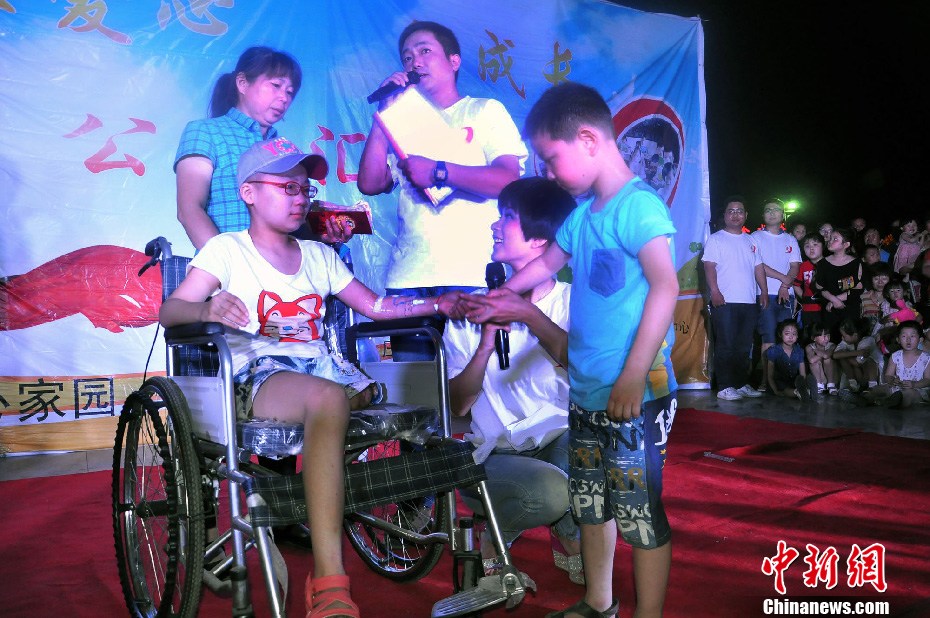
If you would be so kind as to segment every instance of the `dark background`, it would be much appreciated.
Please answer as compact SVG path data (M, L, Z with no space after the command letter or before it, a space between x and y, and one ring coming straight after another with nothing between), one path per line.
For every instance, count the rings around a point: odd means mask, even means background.
M746 196L749 228L760 225L762 201L772 196L802 203L794 218L815 226L828 220L836 227L847 226L855 215L882 226L907 213L921 218L930 212L927 188L926 148L929 135L925 113L930 111L926 64L930 59L930 5L915 1L865 4L810 1L806 3L759 1L617 0L616 4L650 12L701 18L704 30L707 125L712 217L719 217L725 196L736 193Z

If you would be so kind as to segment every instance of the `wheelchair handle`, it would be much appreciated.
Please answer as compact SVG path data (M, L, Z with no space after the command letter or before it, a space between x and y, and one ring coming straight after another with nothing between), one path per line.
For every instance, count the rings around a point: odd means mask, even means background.
M162 236L160 236L146 243L144 251L145 255L151 258L138 272L139 277L149 268L157 264L159 260L168 259L172 258L171 243Z

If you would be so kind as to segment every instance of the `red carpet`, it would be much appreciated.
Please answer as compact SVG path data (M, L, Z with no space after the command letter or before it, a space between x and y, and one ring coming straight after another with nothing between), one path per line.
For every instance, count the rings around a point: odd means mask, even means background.
M841 430L828 430L680 409L671 436L666 476L666 504L674 530L674 557L666 611L666 617L730 618L762 616L764 599L888 602L893 617L930 617L930 442ZM109 472L0 482L0 615L9 618L126 616L115 570L109 512ZM429 577L412 584L394 584L367 571L346 544L347 565L353 582L354 596L366 617L428 616L433 602L451 593L451 561L446 555ZM583 592L551 564L547 534L541 529L528 534L513 546L514 562L539 583L539 592L509 614L535 618L573 603ZM855 543L864 550L879 543L885 547L884 574L887 590L881 594L868 582L849 587L846 562ZM831 590L823 580L808 588L803 579L808 543L825 552L830 546L836 550L838 583ZM287 614L303 617L300 590L312 559L309 555L285 548L292 581ZM786 596L775 593L775 578L762 573L763 560L776 554L779 540L800 553L784 574ZM630 549L621 545L615 582L621 597L621 617L631 617ZM229 602L206 592L200 616L229 616ZM267 615L258 569L250 570L257 616ZM505 616L503 608L488 614Z

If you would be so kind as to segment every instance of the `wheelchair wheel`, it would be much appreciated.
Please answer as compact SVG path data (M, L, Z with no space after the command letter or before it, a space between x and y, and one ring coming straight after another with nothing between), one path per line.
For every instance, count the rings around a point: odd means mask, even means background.
M205 537L200 467L192 439L190 413L182 393L170 379L155 377L146 381L140 389L129 396L119 418L114 450L112 490L114 537L121 586L130 615L138 617L196 617L200 599Z
M394 581L414 581L428 574L440 559L444 547L443 543L421 544L413 542L373 524L359 520L349 514L344 521L345 531L352 546L367 566L376 573ZM364 513L370 516L409 531L425 534L441 531L445 520L446 504L442 494L433 494L422 497L375 507ZM399 441L383 442L362 452L356 459L362 461L384 457L395 456L409 446Z

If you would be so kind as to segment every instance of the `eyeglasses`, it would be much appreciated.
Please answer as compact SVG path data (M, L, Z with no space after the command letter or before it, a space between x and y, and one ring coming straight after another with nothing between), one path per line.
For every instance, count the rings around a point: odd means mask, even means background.
M286 194L290 196L295 196L302 194L308 198L313 198L317 195L318 191L317 187L311 184L301 185L298 183L293 181L285 183L261 180L253 180L248 182L253 183L264 184L276 186L284 189Z

